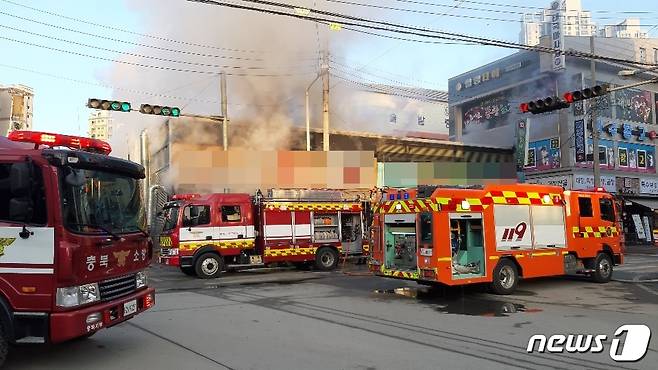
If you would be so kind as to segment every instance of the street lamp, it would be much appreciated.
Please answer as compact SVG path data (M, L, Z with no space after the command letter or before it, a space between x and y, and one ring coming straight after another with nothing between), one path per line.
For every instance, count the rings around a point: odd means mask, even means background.
M622 70L618 72L618 76L621 77L630 77L642 73L650 72L658 70L658 66L654 66L654 67L632 70Z

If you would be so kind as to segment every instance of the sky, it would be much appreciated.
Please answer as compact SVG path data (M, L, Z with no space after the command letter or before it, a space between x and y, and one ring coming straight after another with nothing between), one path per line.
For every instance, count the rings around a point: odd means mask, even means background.
M229 112L263 115L272 107L286 104L283 115L293 112L298 118L303 109L303 88L315 78L318 51L326 45L333 60L338 62L344 76L366 82L384 82L446 90L448 78L509 54L510 50L485 46L414 43L355 33L348 30L329 31L326 26L304 21L176 0L59 0L0 0L0 84L24 84L35 89L33 129L86 136L88 116L92 111L85 107L88 97L128 100L136 107L141 103L178 105L186 113L219 114L218 79L215 74L220 65L229 72L229 87L237 93L230 95ZM370 18L516 42L520 29L518 13L548 6L551 1L519 0L490 1L414 0L284 0L300 6L314 7ZM658 1L582 0L583 9L592 11L597 24L612 24L628 16L628 11L648 11L639 16L643 24L658 25ZM126 113L126 117L116 117L115 121L127 126L139 126L144 120L156 125L162 122L136 113ZM359 3L418 10L424 13L369 8L347 3ZM255 74L291 74L291 77L260 77ZM135 66L131 63L171 68L166 70ZM658 27L647 27L652 37L658 37ZM488 17L500 20L481 20L472 17ZM172 69L189 69L197 72L181 72ZM369 72L364 76L358 68ZM334 79L335 84L345 83Z

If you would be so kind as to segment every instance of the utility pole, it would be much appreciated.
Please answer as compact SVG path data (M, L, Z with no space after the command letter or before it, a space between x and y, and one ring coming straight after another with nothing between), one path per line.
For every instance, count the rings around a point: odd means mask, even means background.
M323 88L323 151L330 151L329 138L329 72L328 53L326 50L323 55L323 60L321 68L322 72Z
M305 109L306 131L306 150L309 151L311 150L310 126L310 108L309 95L309 91L313 85L321 76L319 73L314 80L310 83L305 92Z
M226 79L226 75L223 71L220 75L220 83L221 105L222 127L223 150L226 151L228 150L228 130L227 121L228 123L227 114L227 96Z
M595 96L590 103L590 114L592 125L593 163L594 188L597 188L601 186L600 181L600 168L599 145L599 134L596 119L597 98ZM592 86L595 86L597 82L596 77L596 64L594 59L590 61ZM594 42L595 44L595 35L590 35L590 51L593 56L595 52Z

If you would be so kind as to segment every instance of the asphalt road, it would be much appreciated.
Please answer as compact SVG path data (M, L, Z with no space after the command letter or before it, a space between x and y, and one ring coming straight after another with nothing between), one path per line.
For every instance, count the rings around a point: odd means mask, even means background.
M12 350L6 369L311 369L498 369L521 368L655 369L658 362L658 283L621 283L595 284L580 278L553 278L521 282L517 295L501 297L489 294L481 287L429 290L414 283L340 272L324 273L290 270L233 273L212 281L190 278L170 268L152 267L152 283L159 289L155 308L130 321L86 339L49 347L23 347ZM581 334L606 334L605 351L595 354L539 354L525 352L529 337L534 334ZM646 324L653 330L654 338L644 359L635 363L613 363L608 353L615 329L624 324Z

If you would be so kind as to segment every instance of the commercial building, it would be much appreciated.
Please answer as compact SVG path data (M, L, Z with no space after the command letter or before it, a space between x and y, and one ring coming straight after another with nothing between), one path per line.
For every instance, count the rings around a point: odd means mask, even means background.
M582 9L581 0L563 0L561 1L553 1L548 8L538 12L523 14L521 18L521 29L519 37L520 43L533 46L539 44L541 37L550 35L553 31L553 22L558 19L558 26L562 34L566 36L589 36L596 33L596 26L592 19L591 12Z
M23 85L0 85L0 135L5 136L10 132L16 130L29 130L32 128L34 92L31 88Z
M91 113L88 119L88 137L104 140L108 140L112 137L113 121L112 115L110 111L99 110Z
M522 114L519 109L520 103L550 96L560 96L567 92L594 85L590 72L590 60L528 51L522 51L449 79L450 139L470 144L517 148L517 164L520 176L529 182L555 184L568 189L586 189L594 187L591 155L594 151L591 142L591 101L572 104L569 108L537 115ZM658 209L658 176L656 172L656 120L657 84L648 84L637 88L621 90L604 96L596 102L596 122L594 126L600 131L601 185L607 190L623 197L625 226L628 240L650 242L653 225L653 210ZM594 43L597 54L625 60L642 61L648 51L658 48L658 39L596 38ZM604 61L596 61L596 84L611 83L613 87L651 78L651 74L646 73L627 81L620 78L617 72L630 68L626 65ZM559 37L562 48L586 51L590 51L590 37ZM548 46L555 42L549 37L543 37L540 44ZM647 62L658 62L651 57Z

